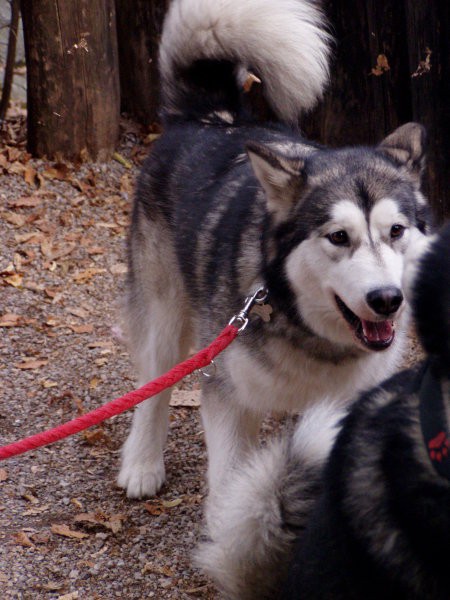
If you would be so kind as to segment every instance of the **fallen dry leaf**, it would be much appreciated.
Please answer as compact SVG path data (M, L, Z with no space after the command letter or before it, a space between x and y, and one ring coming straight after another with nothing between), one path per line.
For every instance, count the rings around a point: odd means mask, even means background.
M48 380L44 380L40 382L44 389L50 389L58 386L58 384L59 383Z
M46 326L51 327L61 327L65 326L61 320L53 317L49 317L45 323Z
M36 319L25 318L24 316L13 313L6 313L0 317L0 327L19 327L30 324L36 323Z
M52 524L51 529L52 533L66 537L74 539L82 539L90 537L88 534L70 529L70 527L64 524Z
M96 224L95 222L95 227L101 228L112 229L116 229L120 226L116 223L108 222L97 222Z
M46 359L39 360L33 359L29 360L25 360L24 362L15 364L14 366L22 370L31 370L38 369L48 364L48 360Z
M57 597L57 600L78 600L79 596L79 592L78 591L74 591Z
M87 344L87 347L91 349L98 348L104 348L108 349L113 347L113 342L109 341L97 341L95 342L91 342Z
M23 282L23 275L22 275L18 273L14 273L5 277L3 277L3 281L7 283L7 284L17 288L21 286Z
M24 493L26 494L22 494L22 498L23 498L32 504L37 505L39 502L38 498L33 495L29 493Z
M78 523L83 523L89 525L100 526L109 530L114 533L118 533L122 527L122 523L127 517L123 514L107 515L101 512L96 512L94 513L83 513L75 516L74 521Z
M47 544L50 540L50 534L47 532L42 531L32 534L30 537L32 541L36 544Z
M25 169L24 174L24 178L26 183L30 185L35 185L37 182L37 174L38 176L36 169L28 165Z
M19 162L13 162L15 163L10 164L7 170L9 174L11 174L22 175L25 171L25 166Z
M34 243L41 243L45 238L44 234L38 231L26 233L22 234L15 234L15 240L18 244L27 243L31 244Z
M14 543L20 546L27 547L34 547L34 545L24 531L20 531L18 532L13 534L12 537Z
M100 379L96 377L94 377L90 380L89 385L89 389L93 390L97 388L99 383L100 383Z
M120 163L128 169L131 169L133 165L125 158L118 152L114 152L112 156L113 160L114 159Z
M176 498L178 499L170 500L171 501L162 500L162 506L166 508L173 508L177 506L183 502L183 499L181 498Z
M6 481L8 478L8 474L6 470L7 469L0 468L0 483Z
M9 162L14 162L20 159L21 157L21 152L19 148L11 146L7 146L6 150Z
M68 312L73 315L84 319L88 317L91 311L86 308L80 307L76 307L68 306L64 309Z
M91 255L97 255L104 254L106 250L105 249L104 247L98 246L87 246L86 248L86 252Z
M70 171L69 167L63 163L57 163L52 166L47 168L43 172L43 176L48 179L52 180L53 179L57 179L63 181L69 179Z
M31 508L27 510L22 513L22 516L34 516L39 515L49 510L50 506L49 504L45 504L47 505L39 506L34 506ZM33 536L30 537L33 539Z
M62 294L63 290L63 288L59 287L55 287L53 288L45 288L44 291L47 296L52 299L55 299L57 296Z
M112 274L117 275L122 275L127 273L128 269L126 264L122 263L115 263L117 264L111 266L110 271Z
M111 441L102 428L98 427L99 428L94 428L86 430L82 432L82 436L86 443L90 445L104 445L106 443Z
M93 324L85 324L83 325L69 325L69 327L74 333L83 334L91 333L95 330Z
M173 577L174 573L169 567L156 565L153 563L147 562L144 566L142 570L142 574L151 573L162 575L169 577Z
M121 177L120 184L120 188L121 192L124 192L131 195L134 191L134 184L133 180L127 172L126 174L125 174ZM149 140L149 144L152 141L154 140ZM155 134L151 134L149 135L153 135Z
M150 133L145 137L144 142L144 144L148 144L153 142L161 136L161 134L159 133Z
M26 216L21 214L17 214L13 212L7 211L5 211L0 214L2 214L2 218L9 223L17 227L21 227L27 222L27 218Z
M158 516L165 512L164 508L158 503L151 502L147 502L143 504L144 509L152 515L154 516Z
M74 243L55 242L52 240L44 239L41 243L41 252L43 256L51 260L58 259L67 256L73 252L77 245Z
M50 581L42 585L42 589L46 590L47 591L58 591L62 589L66 586L66 582L56 582Z
M183 390L173 389L170 401L170 405L174 407L199 407L201 404L201 390Z
M17 208L28 207L34 207L38 206L42 204L42 198L38 196L30 196L28 197L22 197L8 202L8 206Z
M95 359L95 364L99 366L103 366L109 363L108 359L104 358L98 358L100 359Z
M377 62L376 67L372 68L371 73L376 76L380 76L384 74L386 72L390 70L390 68L387 57L383 54L379 54L377 57Z
M14 313L7 313L0 317L0 327L16 327L20 325L21 323L22 316Z
M75 282L81 284L89 282L94 276L101 274L106 272L106 269L98 268L89 268L78 272L74 274L73 278Z
M6 157L3 153L3 150L0 154L0 168L5 169L9 166L9 162Z

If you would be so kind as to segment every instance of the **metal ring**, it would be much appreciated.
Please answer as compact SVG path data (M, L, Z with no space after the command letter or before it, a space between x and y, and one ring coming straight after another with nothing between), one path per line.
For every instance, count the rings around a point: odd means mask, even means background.
M217 368L216 367L214 360L210 360L212 361L207 365L206 366L199 369L198 369L201 374L206 378L212 378L215 376Z

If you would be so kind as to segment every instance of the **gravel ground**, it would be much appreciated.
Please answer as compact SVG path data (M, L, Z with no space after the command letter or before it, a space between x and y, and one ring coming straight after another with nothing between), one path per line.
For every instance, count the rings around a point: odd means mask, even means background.
M0 232L2 248L0 260L0 446L74 418L132 389L134 382L126 348L120 340L120 299L125 277L125 242L134 177L148 148L142 142L146 134L125 121L120 156L106 165L67 165L31 160L24 150L23 118L3 125L4 142L0 147ZM0 596L5 599L68 599L214 598L214 587L191 564L192 552L201 531L205 465L205 452L198 407L185 405L171 408L171 430L166 451L167 482L159 496L151 501L129 501L115 484L121 443L125 440L130 414L117 416L102 425L45 448L0 463ZM199 384L194 377L183 385L179 393L182 405L197 397ZM417 357L414 344L408 362ZM273 422L268 422L266 431L272 430Z
M125 272L125 241L133 183L137 168L148 148L142 145L142 133L126 123L119 159L104 165L83 164L80 168L30 159L23 150L23 131L20 119L8 126L7 146L0 145L0 396L0 446L69 420L133 389L134 381L126 349L120 339L119 307ZM129 501L115 483L121 445L126 436L130 414L121 415L94 429L0 464L0 597L18 599L205 598L214 598L213 588L191 564L192 552L201 530L205 454L198 407L172 407L171 428L166 454L168 482L153 501ZM195 395L196 380L185 384L184 397ZM121 156L130 162L125 165L119 160Z

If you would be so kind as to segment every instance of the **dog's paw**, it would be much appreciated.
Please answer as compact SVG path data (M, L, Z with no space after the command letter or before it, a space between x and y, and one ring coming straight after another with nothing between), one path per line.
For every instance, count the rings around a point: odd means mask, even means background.
M155 463L150 461L144 462L136 462L132 464L125 462L122 466L117 481L118 486L126 490L128 498L142 498L154 496L159 491L165 480L165 468L162 460Z

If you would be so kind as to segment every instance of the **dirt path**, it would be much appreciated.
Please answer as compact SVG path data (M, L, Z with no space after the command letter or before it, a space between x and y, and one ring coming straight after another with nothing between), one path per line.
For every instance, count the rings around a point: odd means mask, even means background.
M84 165L80 168L29 159L24 152L19 132L15 129L9 147L0 147L0 445L64 422L133 388L134 383L126 349L117 338L119 301L125 274L125 239L134 176L146 148L136 145L142 138L130 127L120 148L131 169L116 160L106 165ZM204 444L196 407L180 407L171 409L171 431L166 452L168 481L161 494L151 502L129 501L115 485L120 447L126 435L130 414L121 415L95 429L0 464L0 597L30 599L193 598L213 598L212 587L191 564L192 551L200 532L203 494Z

